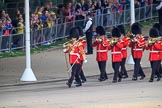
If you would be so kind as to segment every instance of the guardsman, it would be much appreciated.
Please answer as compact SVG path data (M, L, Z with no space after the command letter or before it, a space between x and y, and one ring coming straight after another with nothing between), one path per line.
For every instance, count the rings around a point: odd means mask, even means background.
M144 48L146 43L144 37L140 34L142 33L140 25L139 25L135 23L136 24L132 24L131 29L131 31L135 37L132 39L131 40L129 44L129 45L131 48L131 52L135 63L134 66L134 74L132 80L136 81L137 79L138 74L140 74L141 78L139 79L142 80L145 78L145 75L141 67L141 64L140 64Z
M79 75L81 79L82 83L86 82L87 80L85 76L82 68L83 66L83 61L85 63L88 61L83 59L86 57L84 57L85 55L85 50L82 51L84 51L84 55L82 55L80 56L81 64L80 74ZM84 49L86 45L86 40L83 39L84 37L83 31L81 27L79 25L77 28L79 32L79 42L82 43L80 47L82 47L82 49Z
M159 53L160 59L158 65L158 69L156 73L159 72L160 72L161 76L162 74L162 69L161 65L162 57L162 50L160 50ZM159 35L160 37L158 38L162 38L162 25L158 24L160 23L155 23L153 26L153 27L158 29L159 33ZM160 39L159 42L162 43L162 39Z
M106 63L108 59L108 53L107 55L108 51L108 48L110 48L107 38L105 38L105 30L102 26L98 26L96 29L97 36L95 42L93 42L92 46L95 47L96 47L96 61L98 62L98 66L100 71L100 77L97 79L100 81L106 81L104 80L108 79L106 71Z
M112 82L115 83L118 82L116 81L121 82L122 76L119 72L120 65L122 60L122 54L121 52L123 47L123 43L121 39L120 40L121 35L120 30L117 28L113 28L112 31L112 38L110 42L112 57L112 66L114 71L114 75L113 80Z
M77 78L77 82L78 82L76 86L76 87L81 86L82 86L82 85L81 81L79 77L80 69L81 69L80 66L80 56L82 55L84 60L85 60L85 56L83 46L82 48L82 43L78 41L79 37L79 32L77 28L73 28L71 29L69 34L71 39L72 39L71 42L70 42L66 45L62 47L64 47L63 52L65 53L69 53L69 60L71 67L72 70L71 75L67 83L66 83L68 86L70 88L74 79L75 76Z
M127 69L126 71L125 64L127 56L127 47L129 42L129 38L126 36L125 29L123 25L120 25L116 27L119 28L119 29L121 33L122 39L121 39L123 42L123 47L121 53L122 51L122 58L121 67L121 71L120 71L123 79L124 78L128 78Z
M159 55L159 51L161 48L161 46L157 38L158 38L159 34L159 31L155 28L151 28L149 32L150 39L149 37L148 42L148 44L146 46L146 50L150 50L149 59L152 70L151 76L149 82L153 82L155 73L158 68L159 58L160 60ZM160 75L159 71L155 74L157 74L157 79L158 77L157 81L160 81Z

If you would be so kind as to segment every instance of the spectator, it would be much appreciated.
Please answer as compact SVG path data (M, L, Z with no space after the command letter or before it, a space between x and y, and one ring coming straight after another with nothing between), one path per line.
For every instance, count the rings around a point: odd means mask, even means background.
M0 36L3 35L3 30L4 26L2 22L2 20L0 20Z
M6 23L4 29L5 27L4 31L4 35L7 36L10 34L12 27L11 21L10 20L6 20Z
M82 11L88 11L89 7L88 9L88 4L85 3L85 0L81 0L81 7Z

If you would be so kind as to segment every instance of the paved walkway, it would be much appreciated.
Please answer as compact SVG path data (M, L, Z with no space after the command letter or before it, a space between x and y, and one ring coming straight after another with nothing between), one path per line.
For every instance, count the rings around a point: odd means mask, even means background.
M25 57L18 57L10 58L0 59L0 87L4 86L15 85L25 84L36 83L41 83L51 81L55 81L64 80L68 78L67 68L66 64L65 55L62 51L62 49L54 49L52 50L43 52L36 54L34 54L31 56L32 60L32 69L37 79L37 81L35 82L24 82L20 81L20 79L25 69ZM84 68L83 69L85 73L86 76L91 76L98 75L99 73L99 71L97 63L95 60L96 58L95 53L92 55L88 55L87 57L88 63L86 64L84 64ZM149 52L148 51L144 51L143 57L141 63L142 67L145 69L151 66L148 60L149 54ZM109 59L107 62L107 72L108 74L113 73L111 59L111 55L109 50ZM126 67L129 71L133 70L133 65L128 65L127 63ZM130 48L128 52L129 54L127 55L130 55ZM149 69L145 70L146 71L150 71L150 67ZM147 75L148 78L151 76Z

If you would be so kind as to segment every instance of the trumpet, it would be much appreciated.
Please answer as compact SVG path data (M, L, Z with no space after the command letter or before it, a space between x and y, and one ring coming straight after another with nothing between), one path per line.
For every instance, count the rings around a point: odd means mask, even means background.
M110 45L112 46L116 44L120 38L116 38L114 37L110 39Z
M104 40L102 38L98 37L96 37L95 41L98 42L102 42Z
M162 37L154 38L150 37L147 42L148 45L150 45L154 44L162 39Z
M128 40L132 40L135 36L136 35L133 35L129 30L126 35L126 36Z

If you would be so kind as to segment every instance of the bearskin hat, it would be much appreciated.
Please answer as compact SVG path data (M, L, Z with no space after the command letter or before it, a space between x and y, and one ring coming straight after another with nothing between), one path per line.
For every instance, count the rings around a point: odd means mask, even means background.
M152 28L151 28L149 32L149 36L153 38L159 37L160 34L159 33L158 29L154 27Z
M136 22L131 25L137 25L142 28L142 25L138 22Z
M97 26L96 29L96 33L99 35L105 35L105 30L103 26Z
M70 38L77 38L78 40L79 36L79 32L77 28L76 27L72 27L74 28L71 28L69 34Z
M121 35L121 33L119 29L115 27L115 28L112 29L112 37L120 37Z
M132 24L131 28L131 32L135 35L138 34L142 34L142 31L140 25L133 23L135 24Z
M125 29L124 25L119 25L116 27L120 30L121 34L125 35Z
M158 29L159 31L159 35L162 36L162 25L158 23L155 23L153 26L153 27Z
M79 36L83 36L84 35L83 30L79 25L77 28L76 26L77 30L78 28Z

